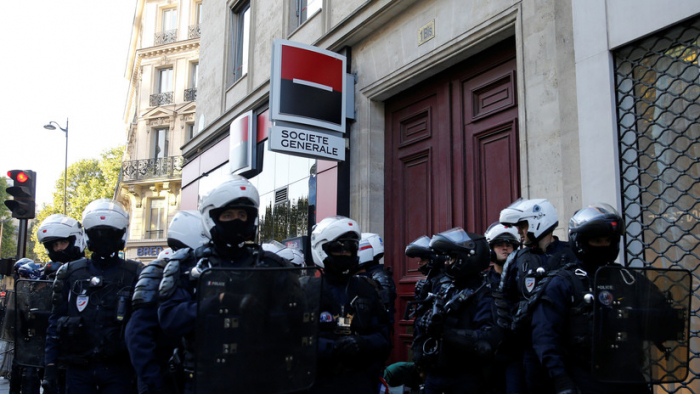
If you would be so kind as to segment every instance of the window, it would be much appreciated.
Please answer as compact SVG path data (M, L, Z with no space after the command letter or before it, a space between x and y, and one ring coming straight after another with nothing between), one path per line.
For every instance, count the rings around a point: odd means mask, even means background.
M158 81L157 92L160 94L170 92L172 92L172 81L173 69L171 68L158 69Z
M202 2L199 2L195 4L195 23L196 25L200 25L202 22Z
M177 13L175 8L172 8L163 10L161 24L161 32L165 32L177 29Z
M153 129L153 145L152 158L157 159L166 157L167 149L167 142L166 135L168 128Z
M293 0L294 8L294 23L291 24L293 28L299 27L307 20L322 8L322 0Z
M157 239L164 238L165 219L166 207L165 198L153 198L150 200L149 221L149 230L146 231L146 239Z
M192 23L189 27L188 32L188 39L200 38L200 26L202 22L202 2L200 1L194 3L193 13L192 18Z
M238 80L247 73L249 45L250 23L250 3L245 3L243 6L233 11L232 25L233 37L233 82Z
M195 136L195 132L194 123L188 123L186 129L187 127L187 140L191 140Z
M197 88L198 70L199 63L197 61L196 63L192 63L191 67L190 80L190 88L194 88L195 89Z

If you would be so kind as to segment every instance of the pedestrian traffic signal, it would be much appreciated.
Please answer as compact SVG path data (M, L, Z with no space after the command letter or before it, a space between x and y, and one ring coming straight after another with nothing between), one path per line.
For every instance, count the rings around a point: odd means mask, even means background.
M14 197L13 199L4 201L5 205L12 211L12 217L19 219L31 219L35 218L35 204L36 182L36 172L29 170L12 170L7 173L9 178L13 180L14 185L6 189L7 193Z

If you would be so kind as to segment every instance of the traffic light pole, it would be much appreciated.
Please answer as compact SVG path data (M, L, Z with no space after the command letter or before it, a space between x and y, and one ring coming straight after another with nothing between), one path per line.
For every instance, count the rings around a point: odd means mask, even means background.
M25 257L26 253L27 229L28 225L28 219L19 219L18 241L17 252L17 258L18 260Z

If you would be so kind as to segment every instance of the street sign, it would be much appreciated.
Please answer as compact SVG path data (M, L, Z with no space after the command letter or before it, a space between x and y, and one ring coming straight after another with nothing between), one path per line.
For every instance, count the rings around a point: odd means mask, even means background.
M345 140L342 136L335 133L328 133L320 131L316 131L301 127L276 124L270 127L269 140L269 151L288 153L298 156L313 158L319 158L336 161L345 161Z

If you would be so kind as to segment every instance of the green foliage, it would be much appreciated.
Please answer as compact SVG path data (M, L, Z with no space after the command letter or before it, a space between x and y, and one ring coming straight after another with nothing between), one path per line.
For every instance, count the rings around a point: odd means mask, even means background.
M268 242L272 240L281 241L285 239L303 235L307 235L308 211L309 204L307 196L298 200L275 205L270 204L264 208L264 215L260 215L259 224L259 242Z
M102 198L112 198L117 184L123 155L123 147L117 147L104 151L99 159L84 159L72 164L68 167L67 184L67 216L80 220L82 219L82 213L87 205L94 200ZM47 253L43 245L37 242L36 232L41 222L47 217L53 214L64 213L64 175L63 172L57 181L52 204L45 204L37 214L36 220L38 224L34 227L31 236L31 241L35 242L33 250L40 261L49 261Z
M0 222L3 222L2 227L2 236L0 254L2 258L12 257L16 255L17 247L15 231L16 227L11 218L11 211L6 207L4 203L0 203ZM0 177L0 200L5 201L9 196L5 189L8 187L7 177Z

